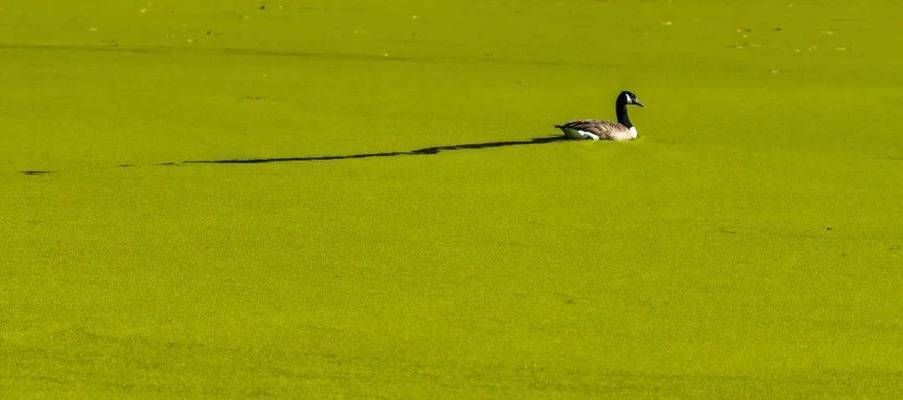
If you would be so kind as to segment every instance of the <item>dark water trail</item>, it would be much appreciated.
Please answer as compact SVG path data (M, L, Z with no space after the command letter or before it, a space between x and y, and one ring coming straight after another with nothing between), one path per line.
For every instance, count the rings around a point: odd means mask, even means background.
M44 175L52 173L54 171L44 170L24 170L19 172L23 174L23 175L30 176L40 175Z
M232 159L206 160L187 160L182 163L227 164L249 164L283 162L298 162L325 161L387 157L433 155L448 151L470 150L514 146L545 144L569 140L571 140L563 136L552 136L535 138L528 140L473 143L429 147L406 151L383 152L342 155L266 158ZM157 165L173 165L171 163Z
M289 157L280 157L232 159L194 160L164 162L152 164L152 166L177 166L185 164L252 164L286 162L303 162L328 161L388 157L411 156L423 156L434 155L444 152L466 150L473 150L514 146L535 145L572 140L564 136L548 136L524 140L498 141L437 146L421 148L408 151L397 151L336 155ZM36 176L50 174L57 171L35 169L18 171L23 175L30 176ZM138 167L134 164L118 164L116 168L127 168Z

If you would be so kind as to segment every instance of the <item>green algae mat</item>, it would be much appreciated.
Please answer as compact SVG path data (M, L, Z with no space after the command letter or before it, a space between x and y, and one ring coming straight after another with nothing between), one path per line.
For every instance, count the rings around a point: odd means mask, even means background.
M0 3L0 398L359 398L404 399L793 398L902 398L903 394L903 59L899 50L901 3L894 1L513 1L51 1L10 0ZM629 143L556 141L554 124L577 118L613 118L613 99L622 88L635 91L647 106L630 110L641 137Z

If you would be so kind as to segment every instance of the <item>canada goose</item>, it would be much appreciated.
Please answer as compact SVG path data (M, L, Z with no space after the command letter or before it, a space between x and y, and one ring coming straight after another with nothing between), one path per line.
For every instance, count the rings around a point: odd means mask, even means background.
M629 91L622 91L618 96L616 100L616 107L617 123L609 121L599 120L582 120L572 121L555 127L561 130L567 137L575 139L610 140L621 141L632 140L637 137L637 131L630 121L627 112L627 105L636 105L643 107L636 95Z

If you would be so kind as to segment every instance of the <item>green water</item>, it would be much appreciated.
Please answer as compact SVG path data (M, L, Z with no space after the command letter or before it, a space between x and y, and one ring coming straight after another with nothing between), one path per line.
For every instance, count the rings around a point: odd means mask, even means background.
M903 101L899 28L903 6L894 1L770 1L751 4L691 1L257 1L11 1L0 5L0 398L588 398L902 398L903 389L903 125L898 117ZM641 137L630 143L564 141L442 151L436 154L239 164L194 164L187 160L267 159L405 152L426 147L523 141L555 134L552 124L585 117L613 118L613 97L623 88L636 92L647 107L630 111Z

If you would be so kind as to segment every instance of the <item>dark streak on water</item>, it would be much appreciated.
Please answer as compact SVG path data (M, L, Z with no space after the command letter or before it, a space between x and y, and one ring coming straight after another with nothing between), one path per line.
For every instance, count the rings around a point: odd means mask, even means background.
M44 175L52 173L52 171L46 170L22 170L24 171L19 171L24 175L29 176Z
M251 164L285 162L297 162L324 161L386 157L434 155L447 151L471 150L502 147L544 144L572 140L564 136L550 136L523 140L487 142L428 147L407 151L400 151L336 155L267 158L231 159L207 160L188 160L180 162L165 162L152 164L156 166L177 166L183 164ZM48 170L25 170L20 172L27 176L49 174L53 172ZM118 164L118 168L127 168L134 167L134 164Z
M529 140L488 142L429 147L407 151L384 152L343 155L310 156L302 157L259 158L243 159L201 160L189 160L182 163L230 164L253 164L262 163L285 162L328 161L334 160L357 159L384 157L409 156L434 155L444 151L450 151L491 148L513 146L543 144L571 140L563 136L552 136L535 138ZM157 165L171 165L175 163L165 163Z

